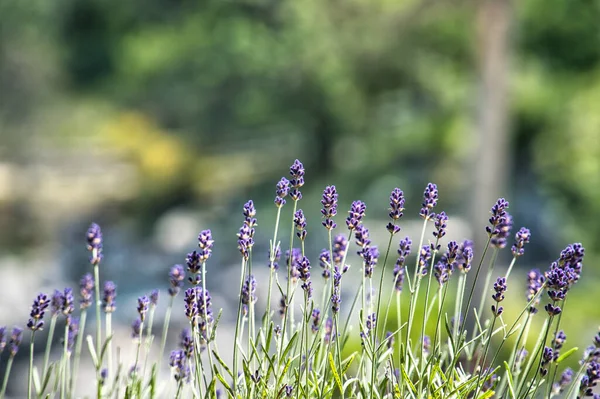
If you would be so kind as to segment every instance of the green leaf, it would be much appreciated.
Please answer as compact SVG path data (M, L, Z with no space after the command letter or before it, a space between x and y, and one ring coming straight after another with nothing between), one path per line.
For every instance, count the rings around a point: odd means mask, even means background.
M328 354L329 365L336 383L341 393L342 391L343 393L343 385L337 370L335 364L332 353L330 351Z
M41 388L40 379L37 367L34 366L33 369L33 380L35 391L38 395L41 395L42 393Z
M416 388L410 379L405 370L404 365L400 365L400 369L404 380L412 392L413 395L416 395L417 391Z
M561 363L563 361L569 357L578 350L578 347L574 347L569 350L561 355L560 355L556 361L557 364Z
M513 379L509 364L505 361L503 362L507 373L507 380L510 394L513 399L515 398L515 394L513 385L514 385Z
M229 367L227 365L218 354L215 350L212 350L212 352L219 363L226 371L229 374L230 378L233 378L233 374Z
M94 345L92 336L87 334L86 339L86 343L87 341L89 351L93 361L93 363L97 371L99 368L98 364L99 365L97 356Z
M229 392L230 396L233 396L233 390L221 374L217 369L215 365L214 367L214 371L215 375L217 378L221 383L225 389Z

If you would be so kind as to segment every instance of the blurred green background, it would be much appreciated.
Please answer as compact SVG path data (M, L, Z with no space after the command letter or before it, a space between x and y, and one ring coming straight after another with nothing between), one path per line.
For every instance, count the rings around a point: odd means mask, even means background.
M105 275L122 281L124 295L130 283L131 305L140 292L165 283L169 265L182 261L200 229L212 228L216 238L214 269L236 264L235 233L241 221L241 205L251 197L257 204L264 259L272 230L274 185L297 157L307 166L304 206L309 218L314 259L322 246L318 224L319 195L326 184L336 184L341 198L339 225L351 200L363 199L369 207L369 217L383 230L388 192L398 185L407 195L406 220L416 220L424 186L430 180L440 187L440 208L449 212L451 236L454 220L464 228L456 239L470 237L481 241L490 206L499 195L508 198L517 228L523 225L532 229L532 245L519 265L521 272L534 266L545 269L567 243L581 241L587 249L583 279L573 292L565 319L580 328L567 330L583 347L595 332L600 309L590 298L600 280L600 136L600 1L588 0L445 0L131 0L60 0L52 1L0 0L0 271L3 305L23 312L21 320L2 312L2 324L23 321L35 290L74 283L87 270L83 234L92 219L104 226L106 241ZM517 305L523 301L525 281L508 289Z

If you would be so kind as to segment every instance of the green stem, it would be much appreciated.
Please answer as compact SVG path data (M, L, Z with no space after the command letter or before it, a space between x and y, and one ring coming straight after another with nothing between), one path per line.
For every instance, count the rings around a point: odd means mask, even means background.
M166 312L164 321L163 325L161 343L158 361L157 368L157 372L161 371L160 370L161 362L164 355L164 350L166 345L166 341L169 327L171 313L175 296L171 296Z
M102 367L100 356L101 352L101 340L102 336L101 327L101 313L100 288L99 267L97 263L94 266L95 291L96 313L96 353L98 357L98 363L96 366L97 373ZM93 253L92 257L95 258L95 253Z
M290 241L289 254L287 264L287 281L285 298L284 299L286 303L286 308L285 312L283 316L282 331L278 358L278 365L280 362L279 355L282 353L285 340L289 313L293 313L293 308L292 310L290 305L291 295L291 279L292 257L293 248L294 232L294 226L293 219L295 214L297 210L297 206L298 200L294 200L294 204L292 214L292 222L290 234Z
M30 344L29 370L28 375L28 399L32 399L33 372L33 368L34 346L34 342L35 330L32 330Z
M233 360L233 384L234 398L238 398L237 394L238 368L238 342L239 336L238 336L240 327L242 311L242 303L241 299L238 302L238 307L236 321L235 333L234 337ZM242 294L243 288L244 279L246 264L246 259L242 257L241 269L241 273L239 295L240 299Z
M207 349L211 371L211 382L214 378L214 366L212 356L212 352L210 348L210 338L212 334L209 330L208 310L206 305L202 307L204 307L204 314L206 333L206 341ZM203 262L201 267L202 277L202 281L203 295L206 295L206 271L205 262ZM204 297L203 300L205 303Z
M107 312L106 315L106 320L105 331L106 339L109 340L106 350L107 358L107 378L110 378L113 364L112 363L112 338L111 340L112 334L112 312ZM141 331L140 334L141 336Z
M61 393L60 395L61 399L65 399L67 387L67 371L69 362L68 349L68 337L69 327L68 322L65 326L64 340L63 353L63 357L62 362L63 372L61 378Z
M0 392L0 399L4 399L7 385L11 370L13 362L14 356L11 354L7 362L5 373L2 386L2 390Z
M73 372L70 381L70 388L71 396L74 396L75 392L76 385L80 359L83 340L85 330L85 326L87 317L87 308L81 309L80 323L75 348L75 352Z
M43 367L42 374L43 379L45 379L48 371L48 366L51 348L52 346L53 340L58 314L53 314L51 317L48 335L47 340L44 357L44 363Z

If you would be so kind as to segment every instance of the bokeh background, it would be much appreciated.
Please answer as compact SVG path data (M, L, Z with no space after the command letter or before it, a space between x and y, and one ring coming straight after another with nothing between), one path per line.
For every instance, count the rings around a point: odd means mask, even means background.
M137 297L160 286L165 300L169 266L182 262L201 229L212 228L216 252L209 265L209 285L218 308L234 304L230 281L237 281L238 254L235 247L243 202L251 198L257 203L259 226L255 263L265 262L275 217L274 186L296 157L304 162L307 172L302 206L309 217L309 244L315 263L324 235L319 226L319 197L325 185L335 184L340 194L340 223L353 199L367 201L369 225L384 246L387 198L392 188L401 187L407 196L406 226L416 223L423 187L431 180L440 187L440 208L449 213L450 238L482 240L490 206L499 195L509 199L516 228L527 225L534 235L525 257L517 263L520 274L533 267L545 269L567 243L582 242L586 248L584 278L572 293L564 321L571 344L584 348L597 330L600 236L600 2L591 0L446 0L130 0L62 0L52 1L0 0L0 325L24 325L34 294L74 285L89 270L83 236L91 220L102 224L106 241L102 277L115 280L119 287L117 329L126 341ZM509 287L510 300L522 307L525 281ZM500 258L500 268L510 260L508 250ZM183 311L173 321L184 325ZM23 362L14 373L26 370ZM235 318L225 312L224 321Z

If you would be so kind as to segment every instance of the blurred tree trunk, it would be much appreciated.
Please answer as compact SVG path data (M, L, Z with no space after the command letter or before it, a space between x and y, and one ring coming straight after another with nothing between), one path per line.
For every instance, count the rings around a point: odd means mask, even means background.
M476 261L482 253L486 238L483 230L489 219L489 210L497 198L505 195L508 164L508 121L508 104L510 53L510 30L513 11L511 0L481 0L477 5L477 46L479 83L474 132L475 143L471 173L473 188L471 199L471 218L475 241ZM487 270L487 263L483 264L480 276L473 306L478 306Z

